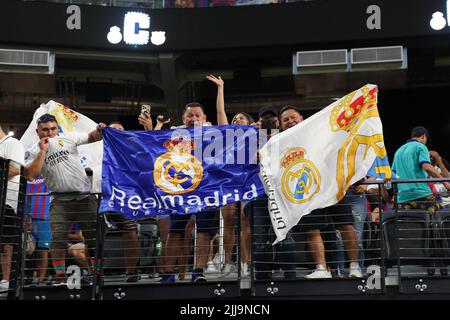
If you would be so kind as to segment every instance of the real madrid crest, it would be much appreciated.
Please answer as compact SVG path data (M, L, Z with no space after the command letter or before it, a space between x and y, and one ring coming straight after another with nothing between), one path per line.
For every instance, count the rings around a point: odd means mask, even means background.
M282 159L281 166L284 170L281 180L282 192L287 200L293 203L304 203L310 200L320 189L320 182L321 180L319 172L314 164L309 160L305 159L306 151L302 148L289 148Z
M155 160L153 176L156 186L170 194L183 194L191 191L197 188L201 181L203 176L203 168L201 162L191 154L192 150L196 147L193 141L180 137L177 139L169 140L164 143L164 147L170 151L163 154Z
M377 88L369 89L368 84L360 89L362 94L355 99L358 90L356 90L342 98L333 109L329 120L330 126L332 131L336 132L341 130L349 132L351 131L362 117L362 115L372 110L376 109L377 97Z

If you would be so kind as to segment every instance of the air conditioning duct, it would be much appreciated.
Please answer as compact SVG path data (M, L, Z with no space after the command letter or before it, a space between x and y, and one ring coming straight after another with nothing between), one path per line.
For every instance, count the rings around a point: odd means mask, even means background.
M55 56L48 51L23 50L11 49L0 49L0 72L21 73L29 73L54 74Z
M351 49L350 54L351 71L371 71L382 70L403 69L407 69L407 50L402 46L390 46L386 47L381 47L361 48Z
M348 51L345 49L338 49L334 50L306 51L296 52L293 57L293 74L298 75L304 74L325 73L344 72L348 71Z

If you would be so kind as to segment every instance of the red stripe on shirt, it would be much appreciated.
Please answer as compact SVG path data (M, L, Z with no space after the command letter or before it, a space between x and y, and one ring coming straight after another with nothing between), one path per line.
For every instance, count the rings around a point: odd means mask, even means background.
M38 209L39 200L38 196L34 196L33 201L33 217L36 218L38 217L38 213L39 213ZM33 189L37 189L34 192L34 193L38 193L40 188L40 185L35 185L35 188Z

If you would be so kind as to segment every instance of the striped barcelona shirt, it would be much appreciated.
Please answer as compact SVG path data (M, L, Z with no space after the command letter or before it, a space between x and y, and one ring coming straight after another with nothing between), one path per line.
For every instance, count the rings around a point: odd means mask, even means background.
M28 214L31 214L32 219L45 220L49 220L50 196L48 195L34 195L32 194L48 193L48 190L43 178L40 176L27 184L27 196L27 202L30 201L30 204L26 203L25 207Z

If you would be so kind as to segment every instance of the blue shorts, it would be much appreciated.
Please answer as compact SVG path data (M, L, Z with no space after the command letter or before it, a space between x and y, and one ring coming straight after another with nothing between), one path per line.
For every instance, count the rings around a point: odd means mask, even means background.
M48 220L43 220L33 219L32 222L32 231L36 238L37 243L36 246L37 249L49 249L51 244L52 238L52 234L51 230L50 221Z

